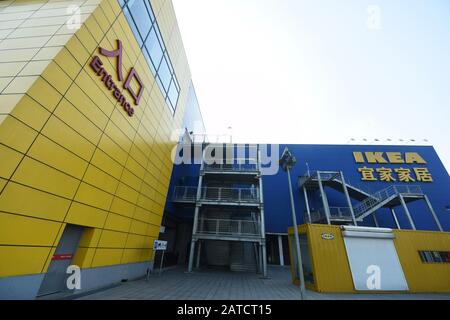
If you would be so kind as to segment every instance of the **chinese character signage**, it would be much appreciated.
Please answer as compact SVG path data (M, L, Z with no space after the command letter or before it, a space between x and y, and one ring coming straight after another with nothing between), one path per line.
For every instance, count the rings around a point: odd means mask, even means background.
M403 182L401 183L424 182L429 183L433 182L432 176L428 169L422 166L427 164L425 160L418 153L410 152L405 153L395 152L355 152L353 153L356 163L361 164L365 164L365 166L358 168L362 181ZM368 167L367 164L377 164L381 165L386 164L394 164L399 166L395 168L386 168L384 165L376 168ZM414 166L413 168L409 168L406 166Z
M91 67L101 79L105 85L113 94L115 98L128 114L129 116L133 116L135 111L134 109L123 94L119 86L114 81L112 77L105 69L101 60L98 56L94 56L90 64ZM136 106L139 105L144 89L144 85L136 70L132 67L123 85L123 89L127 90L133 99ZM116 69L118 80L122 82L124 79L122 71L122 42L117 39L117 49L112 51L107 50L103 48L99 48L100 53L104 56L110 58L117 57L117 65ZM134 79L140 88L136 92L132 89L131 84Z

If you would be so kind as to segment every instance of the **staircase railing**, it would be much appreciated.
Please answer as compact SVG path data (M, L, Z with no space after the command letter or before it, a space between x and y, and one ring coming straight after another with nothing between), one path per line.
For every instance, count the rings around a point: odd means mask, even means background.
M240 236L260 236L261 232L260 223L256 221L248 220L219 219L200 219L197 232L201 234L217 235Z
M211 187L202 187L200 195L200 200L204 201L219 202L227 202L250 203L260 203L260 195L259 188L256 187L252 188L233 188ZM173 197L173 201L184 202L195 202L197 199L197 187L177 186L174 191Z
M176 186L174 190L174 192L172 198L173 201L188 202L195 202L197 197L197 192L198 188L196 187L180 186Z
M330 219L333 220L337 220L352 221L351 212L349 207L330 207ZM313 223L326 220L326 214L324 209L322 208L321 208L316 211L314 211L310 213L311 217L311 222ZM307 213L305 213L304 216L304 221L308 221Z
M371 195L371 197L367 198L361 202L353 208L355 215L357 218L359 217L380 204L382 202L395 195L403 194L404 195L422 195L423 193L419 186L407 186L395 185L384 189L377 192Z
M255 172L259 170L258 167L256 159L242 159L242 161L241 162L238 158L237 160L233 161L233 163L222 163L224 164L219 163L209 164L205 163L204 166L203 170L207 171L220 172Z
M335 171L320 171L320 177L322 181L333 180L342 183L342 180L339 174L339 172ZM357 183L353 183L350 179L346 179L346 185L351 188L360 190L361 191L366 194L371 194L375 190L371 190L365 186L362 185ZM304 174L304 177L307 177L312 180L316 180L318 179L319 171L309 171Z
M207 187L203 187L201 194L201 200L207 201L228 202L238 202L255 203L259 203L260 199L259 194L259 189L255 187L256 188L239 188Z

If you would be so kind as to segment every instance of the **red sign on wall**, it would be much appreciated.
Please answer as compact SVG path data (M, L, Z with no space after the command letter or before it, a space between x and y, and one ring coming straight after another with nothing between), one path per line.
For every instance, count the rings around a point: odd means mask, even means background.
M91 67L101 79L104 83L108 90L112 91L114 96L116 99L128 114L129 116L133 116L135 112L134 108L130 104L122 93L121 89L117 86L112 77L105 69L101 60L98 56L94 56L90 64ZM130 71L123 85L123 89L127 90L133 99L134 101L134 105L138 106L139 104L145 87L134 66ZM123 82L124 77L122 71L123 48L121 40L117 40L118 47L116 50L110 51L100 47L99 50L101 54L109 58L112 57L117 57L117 65L116 70L119 81ZM131 84L135 79L139 87L138 91L136 92L132 89Z
M72 254L55 254L54 256L53 254L52 260L55 261L72 260L73 256Z

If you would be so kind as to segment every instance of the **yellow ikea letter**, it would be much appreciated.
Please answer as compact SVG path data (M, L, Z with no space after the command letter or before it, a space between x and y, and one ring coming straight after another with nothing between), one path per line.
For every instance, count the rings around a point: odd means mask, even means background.
M400 152L386 152L388 159L391 164L401 164L405 163Z
M418 164L426 164L427 162L417 153L406 153L405 155L406 163L409 164L417 163Z
M389 163L384 159L383 155L383 152L365 152L365 153L368 163Z
M354 158L357 164L358 163L363 163L365 162L364 157L362 153L363 152L353 152Z

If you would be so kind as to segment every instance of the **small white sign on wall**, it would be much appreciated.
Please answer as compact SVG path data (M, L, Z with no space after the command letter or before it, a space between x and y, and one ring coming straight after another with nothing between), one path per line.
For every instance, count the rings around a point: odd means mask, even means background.
M167 241L155 240L154 243L154 250L157 251L163 251L167 250L167 246L168 242Z

